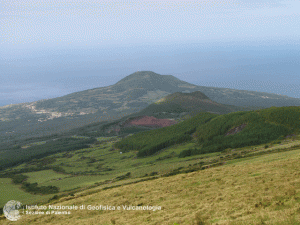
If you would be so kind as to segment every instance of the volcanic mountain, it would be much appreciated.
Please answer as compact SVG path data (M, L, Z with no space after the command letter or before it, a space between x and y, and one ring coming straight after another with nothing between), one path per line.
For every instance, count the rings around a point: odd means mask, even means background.
M34 136L41 136L47 134L57 133L79 127L96 122L107 121L111 121L138 112L153 103L168 95L176 92L187 93L198 91L202 92L212 101L217 102L209 104L215 104L219 103L237 106L254 106L258 107L283 106L300 106L300 99L292 98L285 96L267 93L221 88L197 86L181 80L171 75L162 75L149 71L141 71L132 74L124 78L115 84L107 87L102 87L69 94L61 97L29 103L25 103L0 107L0 142ZM181 103L186 105L186 102Z

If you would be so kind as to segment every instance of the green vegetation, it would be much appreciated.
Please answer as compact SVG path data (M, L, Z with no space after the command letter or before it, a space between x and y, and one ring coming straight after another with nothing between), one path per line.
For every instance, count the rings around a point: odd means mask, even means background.
M98 106L107 107L107 117L103 119L101 110L93 114L82 116L70 116L37 123L37 119L46 119L48 115L32 113L25 104L19 106L0 109L2 121L0 131L4 134L0 138L0 193L0 210L11 198L25 203L36 203L41 200L60 201L75 199L73 203L78 205L82 192L89 197L81 203L102 202L109 203L107 199L112 199L112 205L117 202L128 204L147 205L152 204L161 205L174 214L167 217L161 217L158 211L155 218L136 211L129 215L106 218L117 212L103 213L103 224L126 224L134 218L133 224L165 223L170 224L186 224L237 223L245 221L254 224L284 224L291 224L300 219L296 214L299 210L300 197L297 176L299 176L299 151L300 141L295 141L299 136L286 140L285 135L300 134L300 107L289 107L273 108L249 112L238 112L225 115L217 115L239 110L243 111L241 107L225 105L213 102L200 92L194 92L189 94L175 93L168 96L158 104L153 104L138 113L112 121L117 118L132 113L134 108L140 107L142 103L131 101L143 95L153 94L152 100L163 94L152 89L161 85L161 90L168 86L168 82L156 82L161 76L155 74L155 85L144 86L143 79L139 79L135 90L129 89L141 74L135 74L135 78L129 81L124 80L109 90L113 100L102 100L97 97L90 101L90 93L100 94L96 89L82 93L72 94L62 98L38 103L37 107L60 111L72 110L77 115L83 107L87 111ZM142 127L121 127L120 131L115 131L126 119L139 115L152 115L158 118L172 118L180 122L173 126L157 129ZM237 98L230 97L234 93L245 101L245 93L218 89L207 89L208 96L212 96L214 90L234 102ZM33 219L24 217L20 223L27 224L43 224L52 223L56 218ZM93 211L88 215L78 211L77 217L93 219L82 224L94 224ZM124 100L130 101L127 106L131 108L127 112L116 113ZM105 193L96 199L89 195L107 189ZM183 91L175 84L167 90ZM183 84L172 77L172 83ZM165 199L174 199L175 203L166 202ZM280 218L279 211L288 213ZM119 89L127 92L123 95L119 95ZM255 99L261 99L261 95L255 95ZM153 75L144 71L143 75ZM200 203L194 204L196 197ZM258 165L251 168L250 163ZM263 100L256 105L263 105ZM202 112L205 110L216 114ZM144 101L150 102L147 96ZM46 134L54 134L50 136L42 136ZM196 174L200 175L192 180ZM190 216L191 211L196 213ZM189 118L199 112L195 117Z
M49 201L54 205L98 205L100 201L108 205L129 204L140 206L150 205L155 206L160 206L162 210L153 211L121 210L114 210L102 213L80 210L66 218L56 216L48 217L44 215L24 215L14 224L45 224L51 222L51 224L76 223L80 217L80 224L92 224L101 220L101 224L111 224L113 220L117 224L137 224L141 225L150 223L157 224L178 224L182 225L199 224L269 224L282 225L299 224L299 186L299 160L300 152L299 148L278 153L268 154L261 156L236 159L231 163L204 170L196 170L185 173L183 168L174 169L169 173L153 179L143 180L143 182L133 182L107 186L96 186L90 189L82 190L54 196L43 204L47 206ZM7 225L12 222L4 219L2 224ZM259 150L266 151L263 144ZM282 141L287 145L292 144L287 141ZM248 147L240 150L252 150Z
M265 145L257 146L255 150L252 150L253 147L247 147L239 149L231 150L221 153L212 153L199 156L191 156L184 160L176 157L181 151L188 149L192 149L195 143L191 142L173 146L153 156L136 159L134 152L128 152L121 154L117 151L110 151L112 143L106 141L100 145L90 149L77 150L72 152L72 157L65 153L58 153L51 156L21 165L11 170L11 176L15 173L27 169L34 168L41 162L52 162L46 166L50 168L58 166L65 170L70 175L58 174L49 169L36 172L31 172L24 174L29 177L26 181L32 183L30 187L34 190L36 187L47 186L54 186L59 188L59 192L52 194L38 195L37 189L36 194L30 195L30 199L24 199L24 202L31 200L33 196L43 196L47 199L52 198L54 194L58 196L69 196L69 193L74 193L86 188L96 187L104 189L114 189L119 186L123 186L127 184L140 182L150 178L156 179L159 177L169 177L178 174L185 174L223 165L225 166L233 163L242 162L249 157L254 157L260 154L266 154L278 151L289 151L296 148L290 148L288 146L300 144L300 142L290 142L287 140L282 140L283 145L283 149L279 149L280 145L275 141L268 144L270 148L264 149ZM100 163L102 168L112 167L113 171L107 171L102 176L98 173L96 168ZM91 164L89 163L93 157L96 161ZM110 140L102 137L98 140ZM79 173L75 176L70 174L75 172ZM58 199L57 196L50 201ZM94 173L99 175L89 176ZM39 185L34 185L37 181ZM19 187L12 184L11 186ZM14 197L14 194L9 195ZM30 193L36 192L32 191Z
M34 145L30 147L23 149L19 146L16 146L5 151L1 152L0 166L0 170L4 168L12 166L32 160L32 158L42 158L55 153L72 151L84 148L88 148L90 143L91 144L97 140L93 138L86 139L82 139L65 137L66 138L55 139L47 141L44 145Z
M27 192L34 194L52 194L57 193L59 192L59 188L55 186L49 185L51 186L38 186L37 182L33 183L25 182L23 182L21 188L23 189Z
M156 179L160 177L169 177L179 174L183 175L215 167L226 166L247 160L251 157L256 158L261 155L291 150L299 148L300 141L292 141L300 138L296 135L287 141L284 136L297 133L298 122L288 124L283 121L283 125L276 123L281 120L276 118L277 113L281 113L287 121L297 118L298 112L298 107L285 107L284 111L280 108L250 112L240 112L223 115L217 115L209 113L201 113L196 116L169 127L138 133L123 139L119 143L120 137L97 137L89 148L59 152L46 157L25 162L15 167L4 170L0 173L0 179L8 179L17 194L16 188L28 197L39 195L54 201L62 198L52 196L68 196L68 193L76 193L80 190L96 187L109 190L127 184L141 182L151 178ZM264 143L239 147L228 147L218 152L208 151L198 155L193 153L202 149L206 140L201 141L200 137L211 137L220 136L218 140L222 143L222 138L237 137L246 131L246 135L255 134L261 137L265 134L275 133L273 139ZM145 148L153 143L159 148L164 140L169 140L165 149L152 153L147 157L136 157L140 149L119 150L116 145L129 139L134 143L143 144L145 141ZM255 178L263 176L261 171L248 175ZM32 146L22 150L27 151L31 148L45 146L49 143L49 139L44 145ZM92 139L74 138L69 138L75 141L88 141ZM188 141L181 141L180 137L189 136ZM247 124L241 129L235 129L243 124ZM248 125L253 125L253 132ZM208 129L198 132L204 127ZM64 141L67 137L59 137ZM283 129L287 133L280 133ZM276 134L277 129L281 135ZM78 137L84 135L74 134ZM196 185L203 184L199 181ZM215 131L221 129L220 133ZM259 126L260 122L264 126ZM214 144L219 144L216 140ZM35 143L36 139L31 141Z
M24 175L28 177L27 180L28 182L33 183L37 181L38 181L39 184L43 184L46 182L51 181L49 182L56 180L60 180L64 179L71 176L70 175L62 174L61 174L52 170L41 170L43 171L39 171L26 173Z
M119 133L118 133L120 137L127 136L127 135L141 132L152 130L152 128L146 127L137 127L133 126L131 127L126 127L121 129Z
M221 104L213 101L208 98L205 94L199 91L195 91L191 93L186 93L176 92L167 96L152 104L147 107L139 112L138 114L143 115L153 115L161 117L168 116L168 118L175 117L181 117L181 114L185 113L193 116L201 112L213 112L217 114L224 114L237 111L246 111L253 110L252 108Z
M21 188L25 191L34 194L50 194L57 193L59 192L59 188L56 187L51 185L49 186L44 186L38 187L37 181L33 183L27 182L29 177L32 173L30 175L30 173L26 175L22 174L15 174L12 176L12 180L13 184L21 184ZM44 177L44 179L49 179L49 177ZM40 181L40 179L36 179L35 177L35 179ZM44 171L41 172L44 173ZM37 173L36 171L35 173Z
M180 153L178 157L182 158L186 157L191 156L193 151L196 152L197 151L195 147L194 149L190 149L184 150L181 152Z
M192 150L191 155L222 151L228 148L238 148L240 147L257 145L270 142L277 139L281 139L288 134L299 133L299 127L300 107L280 107L282 108L272 107L272 108L249 112L237 112L219 116L208 123L198 127L196 134L197 139L201 148ZM227 132L243 124L245 125L244 129L235 134L227 134Z
M191 111L186 108L181 106L181 105L176 103L170 102L171 103L159 104L155 104L155 103L148 106L146 109L142 110L142 113L145 114L151 115L155 113L163 112L170 113L180 113L184 112Z
M138 133L124 139L116 143L115 146L123 151L138 150L137 157L143 157L152 155L164 148L180 143L192 140L191 134L195 132L195 136L197 140L198 145L183 151L179 154L180 159L186 157L193 155L224 151L229 148L238 148L246 146L252 146L267 143L275 140L279 141L288 134L299 133L300 129L300 107L270 107L272 108L246 112L235 112L223 115L218 115L207 113L201 113L196 116L172 126L155 130ZM265 148L270 147L266 145Z
M37 203L41 201L47 201L52 195L53 194L47 195L36 195L26 192L22 189L21 190L20 185L13 184L11 178L0 178L0 193L1 191L0 200L0 208L4 206L7 202L14 199L19 201L23 204L32 204ZM0 211L1 215L2 211Z
M20 184L28 178L28 176L21 174L16 174L18 175L14 175L12 178L13 183L16 184Z
M120 149L124 152L132 150L138 150L138 157L150 156L162 149L167 147L187 141L192 140L191 134L196 131L196 127L202 124L206 123L213 118L218 116L210 113L201 113L193 118L187 120L171 126L149 131L143 132L138 133L126 138L115 144L115 147Z
M129 172L124 175L116 177L116 180L122 180L127 178L130 177L131 173Z

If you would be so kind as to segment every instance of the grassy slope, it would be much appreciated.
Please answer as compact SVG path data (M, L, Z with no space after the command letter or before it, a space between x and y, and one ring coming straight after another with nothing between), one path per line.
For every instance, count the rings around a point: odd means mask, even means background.
M167 148L150 157L135 159L136 152L131 151L121 154L117 151L111 151L114 142L103 143L94 147L70 152L71 153L60 153L38 160L33 160L32 162L18 166L16 169L41 167L39 165L54 166L58 166L65 170L65 175L60 175L55 172L50 176L48 171L29 173L29 181L33 183L35 180L40 185L53 185L59 187L62 192L79 187L88 186L101 182L114 179L119 176L123 175L127 172L131 172L131 178L136 179L152 172L157 172L161 174L169 172L179 167L186 167L191 163L200 158L197 155L183 159L177 157L180 152L197 147L195 141L190 141L184 144L178 144ZM209 113L204 113L205 117L197 116L173 126L157 130L151 134L148 145L152 143L158 143L155 139L155 134L159 139L162 135L161 131L172 129L184 132L194 128L204 120L211 117ZM285 123L288 128L299 125L295 117L293 121L292 114L288 117L286 116L286 109L290 108L297 112L298 107L289 107L285 108L278 108L259 111L259 114L264 116L267 121L280 121L280 117L286 119L280 123ZM221 116L212 115L216 118L211 121L219 121L216 119L228 117L230 114ZM63 180L52 180L51 176L62 176ZM138 139L143 141L148 140L144 134ZM34 175L38 173L40 177L49 177L45 181ZM231 115L246 115L247 111L242 113L232 113ZM201 155L201 157L212 156L219 153ZM233 121L241 122L233 119L232 121L226 120L229 124ZM166 132L166 134L172 134L172 132ZM181 126L177 129L173 129L179 126ZM208 131L203 134L209 134ZM298 117L298 114L293 115ZM265 147L262 144L261 148ZM22 151L27 151L27 148ZM257 151L255 148L253 151Z
M48 199L54 195L35 195L25 192L19 188L22 185L16 185L12 184L12 182L10 178L0 178L0 194L1 192L0 201L0 207L3 207L6 203L7 202L11 200L17 200L21 202L22 203L33 204L38 202L47 200Z
M197 91L190 93L183 93L177 92L169 95L160 100L153 104L152 104L142 111L147 112L148 108L154 111L161 111L172 112L212 112L220 114L224 114L236 111L240 111L247 110L244 108L230 105L226 105L215 102L211 100L203 93L199 91ZM177 110L176 105L178 108Z
M68 154L60 153L38 160L34 160L29 163L20 165L12 169L18 170L24 168L28 169L38 167L42 163L47 166L59 166L66 171L67 174L58 173L51 170L46 170L35 172L23 173L29 177L28 181L32 183L36 182L41 186L53 185L60 188L60 193L76 188L94 185L100 182L113 181L111 184L107 183L101 185L101 187L116 185L124 181L116 181L115 178L123 175L127 172L131 172L131 176L129 180L123 180L127 182L138 179L144 179L145 174L149 174L152 172L156 172L160 175L171 172L182 166L186 168L191 164L198 164L200 160L204 164L209 164L214 160L219 160L224 155L227 159L228 153L221 154L220 156L216 153L202 155L199 159L199 156L194 156L183 159L176 157L180 152L193 147L196 143L190 142L176 145L166 149L158 154L154 156L138 159L135 158L135 152L130 152L121 154L116 151L110 151L111 147L113 143L108 142L100 145L93 148L78 150ZM26 193L19 189L20 185L15 185L11 184L11 179L9 179L10 194L0 196L1 208L7 200L7 195L10 198L22 199L22 203L30 203L38 198L45 200L54 195L47 195L39 196ZM259 146L253 152L265 151L264 146ZM19 193L23 193L25 197L20 198ZM112 168L112 171L107 171L106 168ZM235 150L232 154L238 154ZM249 154L253 153L251 148ZM271 150L271 147L265 150ZM109 141L106 137L104 140ZM102 165L99 169L98 165ZM93 163L90 162L94 159ZM48 164L45 162L51 162ZM58 178L62 178L60 181Z
M201 112L212 112L218 114L224 114L237 111L246 111L258 109L260 108L256 107L242 107L231 105L221 104L213 101L209 99L206 95L199 91L195 91L191 93L185 93L177 92L169 95L150 105L136 114L143 115L158 115L160 116L162 112L174 115L174 114L187 113L191 115Z
M244 148L227 150L227 152L206 154L200 156L194 156L183 159L176 157L181 151L195 147L195 142L191 141L186 143L173 146L166 149L153 156L139 159L135 158L135 152L128 152L121 154L117 151L110 151L114 142L103 143L92 148L84 149L71 152L67 154L63 153L56 154L47 158L54 157L56 161L49 164L62 167L68 173L72 176L55 173L49 170L38 172L28 173L30 182L36 181L40 184L58 186L63 192L78 187L93 186L107 187L115 185L119 185L141 179L147 173L158 172L158 176L173 172L180 167L188 168L195 165L211 165L225 162L227 164L245 161L247 156L258 154L264 154L267 152L271 152L277 148L292 145L283 141L283 146L276 144L278 142L269 143L269 148L265 149L265 145L245 147ZM267 122L277 122L284 123L288 129L298 126L297 113L299 107L288 107L290 113L288 117L284 108L275 108L267 110L262 110L258 113L263 116ZM52 195L48 195L40 196L27 194L18 189L19 186L10 184L12 192L11 191L10 196L27 204L35 199L36 201L50 198ZM116 177L124 175L127 171L132 173L128 180L117 181ZM41 162L35 161L33 163L20 165L16 168L25 168L37 166ZM6 202L6 198L0 197L1 202ZM61 180L52 180L56 177L64 178ZM292 143L299 146L300 141ZM20 191L25 196L20 198ZM111 171L105 170L109 168L114 169ZM106 181L112 181L113 183L107 183ZM100 185L99 182L106 182ZM273 162L273 159L268 160ZM48 176L48 179L44 178ZM42 177L42 180L38 179ZM89 175L94 174L94 176Z
M68 223L73 224L130 224L134 225L149 224L177 224L181 225L202 224L265 224L284 225L299 224L300 190L299 170L300 150L296 150L238 159L229 162L223 166L200 171L152 180L106 190L98 188L76 193L74 197L68 197L58 200L54 205L91 205L95 206L104 205L119 206L126 205L161 206L163 210L151 211L126 211L122 209L113 211L93 211L87 210L71 211L72 215L53 215L47 216L43 215L25 216L15 224L64 224ZM275 148L294 145L300 141L286 142L282 145L272 146ZM3 220L2 224L10 224L7 220Z

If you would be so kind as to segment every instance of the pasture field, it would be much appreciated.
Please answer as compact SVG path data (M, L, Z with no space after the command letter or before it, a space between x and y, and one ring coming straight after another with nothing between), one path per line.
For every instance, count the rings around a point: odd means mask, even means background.
M106 141L120 139L116 136L111 136L113 137L99 137L98 136L97 141Z
M68 177L69 177L69 175L65 175L57 173L52 170L45 170L41 171L25 173L23 174L29 177L27 180L27 181L31 183L38 182L39 184L43 184L43 186L46 181L50 181L56 180L60 178L61 179Z
M72 135L72 138L76 138L89 139L89 137L81 136L74 135L73 137Z
M9 178L0 178L0 207L3 207L7 202L11 200L15 200L19 201L23 204L32 204L38 202L47 200L53 196L54 195L43 195L45 196L39 195L34 195L26 192L20 189L20 185L16 185L12 184L12 180Z
M48 181L42 184L46 186L51 185L59 187L61 192L65 191L70 190L81 187L92 185L96 183L96 182L100 182L105 180L106 176L85 175L81 176L73 176L64 178L61 180Z
M293 225L299 224L300 218L300 149L236 159L234 163L198 171L167 177L161 177L157 179L105 190L98 187L77 193L71 198L64 198L54 201L54 205L87 205L97 206L101 205L118 206L160 206L160 210L117 210L84 210L72 211L70 215L25 215L13 224L84 224L121 224L141 225L146 224L179 225L197 225L201 224L226 225L252 224ZM3 220L3 224L10 224L8 220Z
M27 181L31 183L37 182L39 186L47 186L52 185L60 188L60 192L56 195L68 194L71 190L72 193L86 189L97 190L118 185L122 185L137 181L154 177L159 177L169 173L186 173L183 171L192 168L201 169L201 166L210 165L220 162L225 164L221 168L229 167L232 165L241 165L245 163L267 163L267 161L260 161L264 158L260 155L268 154L264 160L271 162L287 159L285 158L290 156L291 150L299 148L300 143L299 136L294 137L282 140L280 144L269 143L267 149L265 144L261 145L232 149L228 149L223 152L210 153L182 158L177 157L182 150L192 148L196 145L194 141L175 145L164 149L150 157L140 158L136 158L136 152L132 151L120 154L120 152L112 148L113 143L107 142L88 148L66 153L59 153L45 158L40 162L45 162L45 159L52 159L47 166L61 167L64 171L59 173L50 169L26 173L22 173L29 177ZM8 201L12 199L27 203L31 203L50 200L55 194L47 195L34 195L24 192L19 185L12 184L11 179L7 178L0 178L6 180L7 186L1 188L9 192L1 201L0 208ZM27 163L17 166L18 169L34 167L40 164L39 159L33 162ZM130 176L123 179L116 178L124 175L130 171ZM278 153L275 151L284 151Z

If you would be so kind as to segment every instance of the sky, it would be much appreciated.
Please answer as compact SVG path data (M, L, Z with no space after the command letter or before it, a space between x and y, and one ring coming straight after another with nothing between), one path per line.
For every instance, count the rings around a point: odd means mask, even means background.
M164 75L173 75L182 80L199 85L268 92L300 98L300 64L300 2L296 0L228 0L166 1L168 0L146 1L54 0L0 0L0 105L13 104L61 96L81 90L112 85L128 75L137 71L148 70Z

